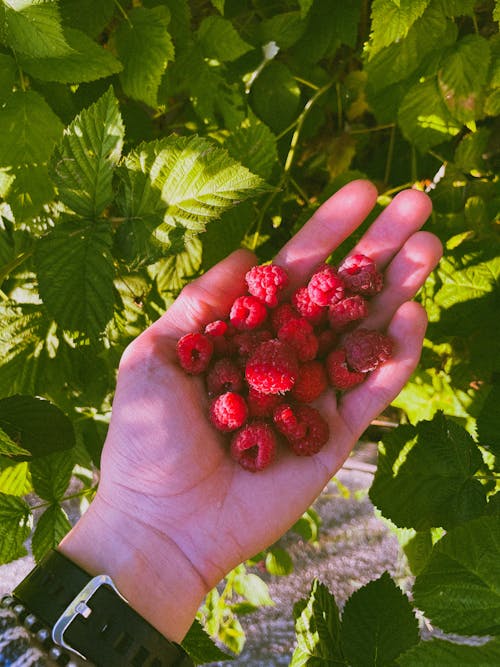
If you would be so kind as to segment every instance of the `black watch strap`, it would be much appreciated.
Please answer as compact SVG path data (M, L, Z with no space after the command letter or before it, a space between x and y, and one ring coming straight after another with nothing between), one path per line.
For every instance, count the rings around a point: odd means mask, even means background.
M13 594L29 611L37 616L52 632L54 641L67 649L71 649L98 667L192 667L193 662L181 646L167 639L128 605L116 589L110 578L104 575L93 577L87 573L57 550L52 550L17 587Z

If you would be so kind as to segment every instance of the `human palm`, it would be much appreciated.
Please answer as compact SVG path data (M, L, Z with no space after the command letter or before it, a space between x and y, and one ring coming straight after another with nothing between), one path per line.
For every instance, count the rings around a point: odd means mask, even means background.
M238 251L186 287L167 313L133 342L122 358L109 433L103 455L102 477L99 496L122 513L174 541L210 587L234 566L272 543L296 521L341 466L364 429L398 394L418 362L426 323L425 311L411 300L440 257L441 247L435 236L418 230L430 214L429 199L418 191L405 191L395 198L352 250L372 256L385 275L385 290L372 300L372 311L364 326L387 330L395 342L394 358L369 376L365 382L336 400L335 391L327 392L315 403L330 424L331 438L325 447L313 457L299 457L281 450L275 463L264 471L252 475L228 457L226 441L207 421L208 402L201 378L187 376L178 365L175 350L177 339L189 331L196 331L214 319L227 317L232 301L245 290L244 273L257 262L251 252ZM375 187L365 181L354 181L328 200L294 238L280 251L274 261L287 269L293 287L305 283L311 273L364 219L376 201Z

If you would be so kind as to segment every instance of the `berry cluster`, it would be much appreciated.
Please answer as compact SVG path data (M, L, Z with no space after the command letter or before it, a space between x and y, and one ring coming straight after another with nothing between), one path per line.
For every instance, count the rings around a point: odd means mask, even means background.
M368 300L382 289L383 279L371 258L359 253L347 258L338 268L325 264L318 268L306 285L295 290L289 302L280 298L290 281L285 270L275 264L255 266L245 275L249 293L234 300L228 320L218 320L207 324L203 332L188 333L177 342L177 352L180 365L189 375L205 374L206 389L210 398L209 419L217 430L229 434L231 456L244 468L253 472L264 469L274 460L279 440L284 440L296 455L305 456L316 454L329 439L329 426L319 411L310 404L330 387L342 392L362 383L369 373L391 357L393 344L389 337L380 332L357 326L368 313Z

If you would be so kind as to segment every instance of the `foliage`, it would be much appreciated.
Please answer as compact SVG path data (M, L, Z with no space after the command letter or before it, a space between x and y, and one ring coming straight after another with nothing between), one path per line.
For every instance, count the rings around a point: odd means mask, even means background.
M185 283L243 244L266 262L328 196L354 177L368 177L380 187L376 215L406 186L427 190L435 207L427 227L444 241L445 257L419 296L429 314L430 324L420 365L395 403L404 423L381 442L379 467L371 491L372 500L405 538L405 552L415 575L414 605L442 630L464 634L498 635L499 619L484 606L498 609L500 552L495 526L500 511L499 444L500 341L497 334L500 272L498 149L500 97L499 0L354 0L345 3L326 0L214 0L210 3L199 0L0 0L0 560L6 562L22 556L31 530L33 554L39 559L70 527L63 505L73 478L83 503L92 499L120 355L128 343L164 311ZM327 589L315 582L310 600L299 605L294 664L499 664L498 639L479 646L464 646L440 639L417 643L411 605L386 575L352 595L341 618ZM210 595L199 615L205 628L236 651L245 641L237 615L270 601L257 576L241 567ZM292 571L289 555L276 545L255 558L276 575ZM219 658L195 625L188 641L198 662ZM319 522L311 509L294 528L307 539L316 540ZM382 619L399 627L398 642L389 641ZM42 512L33 531L33 493Z

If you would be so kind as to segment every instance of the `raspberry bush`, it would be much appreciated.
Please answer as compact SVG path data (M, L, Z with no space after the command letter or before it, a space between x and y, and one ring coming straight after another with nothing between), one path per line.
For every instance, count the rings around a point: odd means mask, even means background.
M499 664L497 571L477 559L478 552L498 563L500 358L497 328L499 296L498 182L499 0L356 0L344 3L325 0L212 0L79 0L0 2L0 562L20 558L29 538L37 560L70 529L66 508L69 481L78 482L83 505L93 499L120 355L129 342L164 312L184 285L241 245L253 250L264 265L329 195L351 179L366 176L379 186L377 214L406 186L427 190L435 208L427 227L442 239L446 255L418 297L431 318L419 368L391 408L402 424L384 437L370 496L400 537L415 582L409 603L386 576L355 593L340 617L331 596L317 581L297 623L298 650L291 664L302 664L308 651L341 664L368 664L373 655L401 664ZM184 351L188 368L205 363L209 349L219 360L249 356L275 340L302 352L289 393L263 394L251 386L246 397L249 421L267 425L276 413L285 427L303 433L310 423L296 411L328 383L328 390L350 391L379 357L365 341L341 347L345 333L361 328L367 300L378 298L379 278L368 261L342 264L356 238L329 258L339 271L317 290L297 289L286 304L275 306L273 289L284 281L277 271L269 280L254 276L247 297L264 299L268 314L257 330L236 327L231 320L209 324ZM241 652L245 635L235 613L236 591L254 606L272 603L248 564L235 569L199 612L205 627L231 650ZM241 366L225 363L207 369L208 404L247 385ZM449 639L416 642L414 607L444 633L485 636L485 645L464 646ZM187 642L201 663L221 656L197 635ZM290 561L277 546L266 561L272 573L290 570ZM383 610L397 630L388 641L370 624ZM255 323L265 310L246 301L235 321ZM312 508L296 528L309 537L318 533ZM241 413L229 401L216 411L218 419ZM321 305L322 295L338 294L338 304ZM331 618L323 633L315 630L323 618ZM475 613L461 615L456 592L462 605ZM346 300L336 279L351 291ZM32 525L34 505L41 511ZM478 586L465 587L471 576Z

